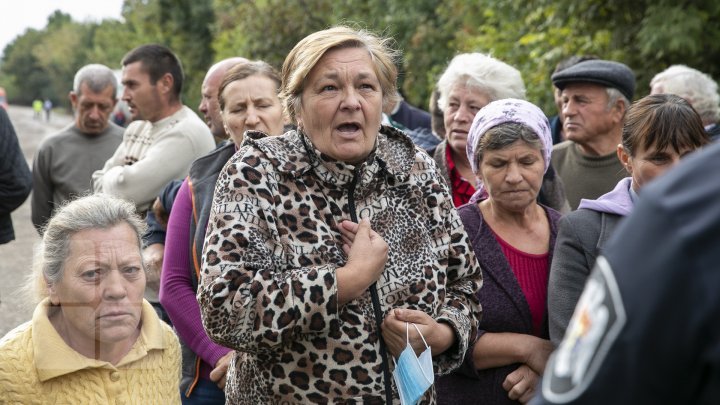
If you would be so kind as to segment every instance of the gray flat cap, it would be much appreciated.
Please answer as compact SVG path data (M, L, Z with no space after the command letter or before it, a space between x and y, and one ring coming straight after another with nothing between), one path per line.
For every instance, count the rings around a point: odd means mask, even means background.
M624 64L618 62L603 60L588 60L576 64L552 75L551 79L554 85L561 90L568 84L572 83L587 82L615 88L621 92L629 101L633 100L635 88L635 78L634 74L630 68Z

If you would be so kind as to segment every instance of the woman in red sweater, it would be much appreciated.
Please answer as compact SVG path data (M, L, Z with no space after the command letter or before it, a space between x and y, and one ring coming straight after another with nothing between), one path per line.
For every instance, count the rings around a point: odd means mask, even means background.
M490 404L529 402L552 348L548 337L546 300L548 273L560 214L551 208L538 204L537 198L545 172L549 166L552 143L548 122L541 110L525 100L505 99L489 103L476 114L468 135L467 155L478 186L469 203L458 209L478 260L484 271L484 284L477 294L483 309L476 342L469 347L463 366L454 373L437 381L439 403L456 404L471 404L480 402Z

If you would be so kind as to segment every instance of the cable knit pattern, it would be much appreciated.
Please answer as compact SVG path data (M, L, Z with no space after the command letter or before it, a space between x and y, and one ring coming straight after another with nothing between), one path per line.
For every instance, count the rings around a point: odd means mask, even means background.
M207 125L188 106L183 106L180 110L169 116L153 123L146 121L133 121L124 132L124 139L111 158L106 161L102 169L92 173L92 185L94 193L102 192L135 202L140 212L146 211L168 182L174 179L181 180L185 178L193 161L215 149L215 142Z
M44 300L36 309L32 320L16 328L0 340L0 404L179 404L180 354L179 343L171 328L160 320L147 302L143 303L141 335L126 356L115 366L107 362L86 358L67 346L51 324L47 316L48 301Z

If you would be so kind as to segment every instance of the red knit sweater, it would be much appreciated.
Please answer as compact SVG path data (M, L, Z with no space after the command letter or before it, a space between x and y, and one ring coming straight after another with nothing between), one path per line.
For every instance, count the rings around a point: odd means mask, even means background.
M542 325L546 312L547 286L548 280L548 252L541 254L532 254L521 251L512 246L495 233L495 237L500 245L505 256L524 294L531 313L533 324L533 331L535 336L541 336L542 329Z

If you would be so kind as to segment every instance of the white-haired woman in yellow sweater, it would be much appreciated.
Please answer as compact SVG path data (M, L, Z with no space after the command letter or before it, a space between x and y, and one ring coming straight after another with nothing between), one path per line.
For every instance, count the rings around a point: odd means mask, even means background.
M179 403L180 357L179 343L171 328L160 320L151 305L142 299L146 281L141 252L141 238L145 223L137 216L133 203L103 195L93 195L80 198L62 207L49 222L34 266L38 284L44 297L35 310L31 321L17 327L0 340L0 402L29 404L44 403Z

